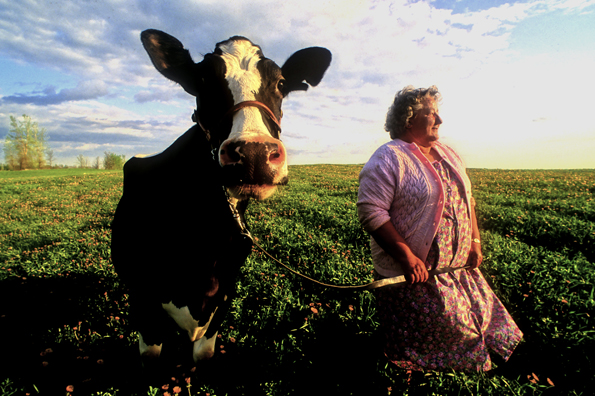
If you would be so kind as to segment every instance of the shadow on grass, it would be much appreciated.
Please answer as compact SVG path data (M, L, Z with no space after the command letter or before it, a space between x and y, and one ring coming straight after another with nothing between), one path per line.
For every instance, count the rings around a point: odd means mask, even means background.
M517 348L507 363L501 364L489 374L502 376L511 379L521 377L521 382L529 380L528 376L535 374L540 385L555 385L545 391L544 394L575 395L584 395L591 394L595 388L595 366L592 360L592 355L595 348L595 344L592 339L579 344L574 340L561 338L547 339L536 332L535 324L526 318L522 318L516 322L524 333L523 341Z
M267 394L286 395L374 395L387 394L387 388L391 384L389 379L383 377L377 365L385 363L376 337L371 334L356 334L354 327L332 317L319 321L314 334L303 333L295 338L297 347L289 345L287 335L292 333L293 324L285 323L260 329L257 342L263 346L239 346L229 343L225 344L225 355L219 351L215 358L205 366L205 381L225 394L263 395ZM279 345L284 341L287 346L281 357L271 345L277 344L277 350L282 349Z
M117 279L104 279L96 276L72 274L68 276L47 278L11 278L0 282L0 337L15 353L0 353L0 381L9 377L17 388L32 394L64 394L67 386L72 385L76 394L90 394L101 391L119 390L118 394L147 395L148 384L160 388L164 384L181 387L186 394L184 376L191 376L192 394L211 390L218 395L230 394L263 395L273 390L275 394L308 394L312 395L347 394L386 394L387 380L379 377L378 365L383 358L375 337L369 334L356 335L354 327L334 317L317 324L316 336L306 334L300 338L301 348L278 355L274 346L274 342L281 342L291 330L292 324L271 325L259 330L257 334L246 334L251 340L245 344L225 342L225 338L218 340L217 353L211 360L196 365L190 361L191 345L184 334L179 334L170 340L169 348L163 347L164 369L156 376L146 375L141 369L136 342L130 337L119 338L119 334L134 334L125 312L117 312L117 307L105 302L107 292L110 300L123 301L126 291L119 286ZM119 329L110 328L109 316L120 315L123 323ZM96 331L103 336L92 339L90 333Z
M429 391L441 391L436 382L430 384L422 377L413 378L410 386L406 385L406 373L387 367L377 332L361 331L353 321L346 321L336 314L327 314L312 325L313 332L295 331L297 320L261 326L234 324L243 337L248 337L248 342L230 342L223 327L215 356L211 360L194 365L190 359L190 343L184 334L173 335L169 349L164 347L164 368L156 375L147 375L142 372L132 328L124 310L116 311L127 292L119 286L117 279L104 279L90 275L72 275L67 277L38 279L14 278L0 282L0 337L8 348L0 356L0 379L9 378L29 394L64 394L67 385L74 385L75 395L118 389L118 394L147 395L148 384L160 388L164 384L169 384L171 393L174 386L179 386L187 395L185 377L190 377L192 394L241 395L386 395L390 386L393 395L408 390L409 394L425 394ZM557 386L546 393L564 394L568 390L586 390L593 385L593 378L586 378L592 366L585 358L586 352L580 353L580 359L573 362L573 350L562 341L552 345L546 345L530 332L530 323L520 323L527 335L527 341L518 348L509 362L490 374L514 380L534 372L543 385L548 377ZM121 325L115 329L107 318L116 314L122 315ZM282 349L279 344L288 341L288 334L294 335L295 345ZM103 336L92 340L86 333L91 328ZM83 328L78 337L73 336L72 327ZM463 388L450 382L450 390ZM106 291L111 301L106 304ZM9 349L18 352L6 353Z
M114 330L111 337L91 339L89 328L104 334L109 330L107 317L115 313L101 301L107 291L114 298L124 295L124 290L119 289L114 280L84 275L72 275L52 278L10 278L0 283L0 338L13 352L0 354L0 378L10 378L17 386L32 394L64 394L68 385L73 385L78 394L88 394L93 391L106 389L106 385L116 388L131 389L140 377L136 348L124 336L121 340ZM76 327L81 330L76 334L71 330Z

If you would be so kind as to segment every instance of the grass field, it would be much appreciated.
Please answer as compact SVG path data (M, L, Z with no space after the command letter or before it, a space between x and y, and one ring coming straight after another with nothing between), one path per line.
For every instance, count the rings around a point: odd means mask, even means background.
M0 395L46 394L99 395L162 395L179 391L184 395L486 395L591 395L595 386L595 203L595 171L529 171L471 170L484 255L483 272L526 336L509 362L488 373L427 372L408 383L406 374L387 365L380 345L373 293L326 290L293 277L255 250L243 268L231 310L221 328L215 358L195 367L184 362L148 386L142 377L137 354L137 336L129 322L127 295L112 268L109 249L111 220L122 190L122 172L72 171L0 172L0 339L6 344L0 357ZM305 274L329 283L358 284L372 281L368 238L357 221L356 206L359 165L290 166L291 184L266 202L253 202L247 211L252 233L269 252Z

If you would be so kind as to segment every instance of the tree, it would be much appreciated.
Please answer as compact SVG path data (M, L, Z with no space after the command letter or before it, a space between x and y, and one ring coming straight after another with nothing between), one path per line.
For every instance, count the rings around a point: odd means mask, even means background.
M125 160L125 155L119 155L109 152L104 152L105 156L104 157L103 163L104 169L116 170L120 170L124 168L123 167Z
M81 154L79 154L76 158L77 163L79 168L87 168L88 166L88 159Z
M51 149L47 149L46 152L46 158L50 169L52 168L55 157L54 156L54 151Z
M100 158L101 157L97 156L92 166L93 169L100 169Z
M10 169L17 169L40 168L44 166L45 162L44 154L47 149L47 145L46 141L47 137L45 128L39 128L38 124L25 114L23 114L23 121L18 121L14 116L10 115L11 127L6 137L4 147L5 158Z

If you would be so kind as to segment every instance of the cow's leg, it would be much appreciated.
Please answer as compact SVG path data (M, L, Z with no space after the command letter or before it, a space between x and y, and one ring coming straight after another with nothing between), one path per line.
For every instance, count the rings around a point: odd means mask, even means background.
M229 309L230 301L225 295L219 305L215 307L207 322L199 325L199 322L192 317L188 307L177 307L171 302L166 304L162 304L163 309L172 317L181 329L187 331L190 341L194 342L193 349L193 359L195 362L211 358L214 354L216 341L219 327L227 310Z
M193 358L196 363L200 360L210 359L214 355L215 351L215 345L217 337L218 332L216 330L215 333L209 338L206 336L201 337L201 338L194 341L193 352Z
M143 367L150 368L156 366L162 351L163 343L167 341L165 336L167 331L166 324L170 319L161 308L160 303L150 299L147 294L140 292L130 292L130 309L131 319L137 329L139 337L139 351Z
M139 333L139 349L142 362L143 366L150 365L154 361L160 356L163 344L148 345L143 338L142 334Z
M214 336L209 333L207 338L205 335L214 316L217 311L218 307L216 307L209 317L207 322L199 325L199 321L195 320L191 315L188 307L177 307L171 302L167 304L162 304L163 308L175 321L181 329L187 331L190 341L194 342L193 349L193 357L194 361L208 359L214 355L214 349L216 338L216 331Z
M219 304L206 326L206 331L203 337L194 342L193 357L195 362L202 360L211 358L214 354L218 331L225 316L230 307L232 299L225 295L224 295L223 299Z
M210 316L208 322L204 325L199 325L199 321L193 318L187 306L178 307L171 302L162 305L163 308L182 330L185 330L188 334L190 341L194 342L194 341L203 337L214 314L217 308L215 310Z

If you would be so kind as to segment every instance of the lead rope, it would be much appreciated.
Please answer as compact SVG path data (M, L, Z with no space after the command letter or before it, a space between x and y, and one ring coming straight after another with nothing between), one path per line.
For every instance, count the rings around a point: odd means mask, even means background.
M255 242L254 243L264 254L275 262L294 274L324 287L328 288L344 290L360 291L371 290L392 285L401 286L405 285L406 279L404 275L377 280L367 284L357 285L338 285L328 284L315 280L294 270L281 262L271 255L261 246ZM431 277L445 273L453 272L459 270L471 268L470 266L466 266L462 267L448 267L432 270L428 272Z
M405 285L406 279L404 275L377 280L364 285L337 285L324 283L311 278L294 270L277 259L270 254L259 244L255 241L240 215L225 186L222 186L226 198L233 218L237 221L241 231L242 236L246 239L248 239L268 257L276 263L292 273L309 281L316 284L327 288L343 290L360 291L371 290L392 285L401 286ZM431 277L441 274L452 272L459 270L471 268L469 265L462 267L447 267L439 269L435 269L428 272ZM191 118L204 132L209 142L211 142L210 132L201 124L196 111ZM211 144L212 150L211 152L213 160L218 163L216 157L217 147Z
M404 275L377 280L367 284L359 285L337 285L324 283L309 277L296 271L277 259L269 253L259 244L255 241L244 222L241 218L237 209L228 193L226 188L223 187L233 217L239 224L244 238L249 238L255 246L259 249L268 257L276 263L292 273L309 281L316 284L327 288L345 290L360 291L371 290L392 285L405 285L406 279ZM429 271L429 275L433 277L440 274L452 272L463 269L471 268L469 265L462 267L446 267Z

